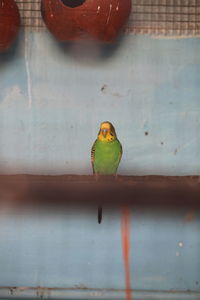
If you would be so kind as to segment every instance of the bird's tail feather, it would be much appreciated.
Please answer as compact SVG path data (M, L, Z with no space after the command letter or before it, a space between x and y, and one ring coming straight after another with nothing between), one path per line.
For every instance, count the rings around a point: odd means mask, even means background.
M102 206L99 206L98 209L98 223L101 224L102 220Z

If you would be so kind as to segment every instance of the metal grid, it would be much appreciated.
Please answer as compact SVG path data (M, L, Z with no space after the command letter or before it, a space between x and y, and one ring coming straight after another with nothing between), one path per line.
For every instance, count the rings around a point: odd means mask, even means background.
M156 35L179 36L200 36L200 0L132 0L133 5L132 8L132 12L128 23L126 29L127 32L137 34L152 34ZM41 16L40 10L41 2L40 0L16 0L21 14L22 26L30 28L34 30L45 29Z
M131 15L129 23L127 28L129 32L145 34L146 33L162 35L194 36L200 35L200 0L132 0L133 4L133 11Z
M41 1L39 0L15 0L17 4L20 11L21 19L21 24L23 27L27 27L31 29L36 29L45 28L41 15Z

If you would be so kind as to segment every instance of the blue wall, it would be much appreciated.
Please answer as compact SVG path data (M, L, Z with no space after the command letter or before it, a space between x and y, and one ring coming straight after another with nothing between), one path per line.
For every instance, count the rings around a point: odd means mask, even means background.
M0 272L0 286L34 286L72 288L124 289L124 269L121 245L121 232L120 225L121 213L118 209L110 210L104 206L104 217L101 225L97 224L96 208L86 209L75 209L71 207L64 214L21 214L15 215L5 212L0 214L0 238L1 242L0 255L0 264L2 272ZM200 261L199 256L200 240L199 236L200 226L200 212L181 208L177 211L153 209L134 207L131 211L131 246L130 253L132 280L132 286L133 290L182 291L200 291ZM188 221L188 216L192 216L192 220Z
M46 32L27 32L21 34L18 42L8 54L0 55L0 173L59 174L69 173L80 174L91 174L90 149L98 131L99 123L108 119L115 125L119 138L123 145L124 153L119 172L123 174L156 174L179 175L200 173L200 142L198 137L200 130L199 102L200 88L200 39L159 39L142 36L128 35L114 45L103 47L90 41L89 46L77 44L64 46L59 44ZM96 222L96 208L75 210L71 209L63 215L20 214L16 215L9 213L9 208L1 208L0 221L0 286L38 286L71 288L74 293L79 288L124 289L124 273L121 244L120 221L120 211L104 209L104 219L101 227ZM132 210L131 245L132 287L137 290L169 291L174 290L198 292L200 285L200 262L199 258L200 240L199 212L193 212L193 222L186 222L188 211L182 208L176 211L154 211L136 208ZM109 296L104 290L99 296L98 292L91 292L90 298L107 299L123 299L124 292ZM199 294L187 295L172 294L169 299L197 299ZM150 297L149 293L133 299L163 299L163 294ZM12 296L9 290L5 290L5 297ZM70 292L66 290L64 296L66 300ZM78 295L83 298L84 290ZM71 293L69 299L76 299Z
M200 128L199 106L200 82L200 39L159 39L142 36L127 35L113 46L102 47L91 42L87 45L74 44L65 47L59 44L46 32L22 33L19 41L15 48L9 54L0 56L0 136L1 140L0 155L0 173L61 174L67 173L82 174L91 173L90 158L90 148L96 136L100 122L108 119L115 125L119 138L123 145L124 153L119 172L123 174L162 174L173 175L200 174L200 146L198 135Z

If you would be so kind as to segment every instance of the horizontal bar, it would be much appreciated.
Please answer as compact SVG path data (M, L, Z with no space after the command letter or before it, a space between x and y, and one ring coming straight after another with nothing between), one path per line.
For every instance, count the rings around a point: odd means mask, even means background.
M110 176L99 177L97 182L93 176L66 175L60 176L18 175L12 176L0 175L0 206L8 202L11 207L19 208L29 206L38 205L63 207L72 204L91 205L95 204L122 205L154 205L158 206L162 205L179 206L196 206L200 207L200 176L194 176L173 177L167 176L118 176L117 178Z

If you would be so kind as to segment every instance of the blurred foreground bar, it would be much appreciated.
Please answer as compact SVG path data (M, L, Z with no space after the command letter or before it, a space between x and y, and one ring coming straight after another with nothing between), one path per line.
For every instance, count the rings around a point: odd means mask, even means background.
M116 180L109 177L105 177L96 182L93 176L66 175L60 176L15 175L0 175L0 208L5 205L16 208L39 206L47 207L59 207L63 208L70 204L87 205L105 204L110 206L133 205L164 206L162 205L179 206L200 206L200 176L185 176L181 177L171 176L119 176Z

